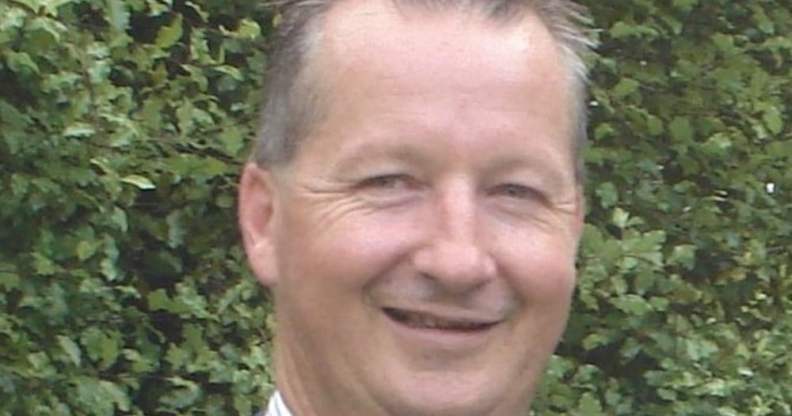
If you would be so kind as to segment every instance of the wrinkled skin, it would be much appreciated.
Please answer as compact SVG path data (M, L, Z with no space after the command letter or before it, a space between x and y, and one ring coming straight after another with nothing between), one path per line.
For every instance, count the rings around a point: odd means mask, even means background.
M251 267L259 280L273 291L278 325L276 344L276 374L278 387L297 416L483 416L513 416L525 413L543 370L565 326L575 281L574 259L581 230L581 197L571 153L570 86L559 50L544 27L534 16L501 28L475 14L396 10L386 1L347 1L333 7L326 21L318 59L323 86L329 91L326 113L289 164L278 169L247 165L240 186L240 222Z

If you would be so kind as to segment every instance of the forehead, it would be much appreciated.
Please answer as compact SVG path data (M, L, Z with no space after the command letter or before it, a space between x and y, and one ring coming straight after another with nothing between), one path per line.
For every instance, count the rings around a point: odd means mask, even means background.
M523 142L525 151L541 146L553 153L566 165L572 157L569 79L557 44L539 19L530 13L506 22L490 20L477 10L428 10L424 8L399 8L390 0L347 0L338 3L330 10L323 22L313 64L317 65L325 110L323 118L313 129L311 136L334 142L326 151L336 152L361 140L396 136L452 139L458 145L477 138L489 141L502 137L527 138Z
M489 18L477 7L448 5L439 7L420 7L404 2L384 0L349 0L336 3L328 13L321 31L320 57L331 60L330 67L340 70L363 66L375 73L401 68L409 72L430 74L437 71L452 72L467 75L468 71L475 70L482 81L489 74L503 76L521 76L528 66L536 77L565 77L564 65L561 64L559 48L544 24L532 13L525 13L511 20Z

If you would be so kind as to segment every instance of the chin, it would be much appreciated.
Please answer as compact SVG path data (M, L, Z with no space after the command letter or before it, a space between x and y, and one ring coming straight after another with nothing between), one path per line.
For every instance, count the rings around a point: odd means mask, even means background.
M492 378L481 378L489 383L477 382L464 375L456 375L438 380L419 382L420 377L414 378L412 383L407 381L403 387L392 389L386 399L389 414L404 416L510 416L522 414L527 411L530 405L529 394L523 394L518 398L513 396L513 391L506 391L508 386L493 384Z
M444 393L440 392L438 397L434 397L430 400L420 402L412 398L393 405L390 414L402 416L488 416L495 415L497 404L494 400L483 400L477 396L470 396L454 400L454 395L440 399ZM511 412L512 416L520 412Z

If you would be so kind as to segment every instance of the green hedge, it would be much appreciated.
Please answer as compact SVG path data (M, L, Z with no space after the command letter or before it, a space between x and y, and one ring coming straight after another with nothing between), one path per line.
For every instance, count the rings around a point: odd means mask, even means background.
M235 182L254 133L268 38L277 17L260 2L205 0L4 0L0 5L0 381L0 415L251 414L272 390L270 353L273 324L267 295L247 272L235 222ZM580 283L572 320L535 407L536 415L792 415L792 253L792 64L792 11L788 0L743 2L690 0L590 2L601 46L593 60L591 148L589 152L588 224L580 256Z

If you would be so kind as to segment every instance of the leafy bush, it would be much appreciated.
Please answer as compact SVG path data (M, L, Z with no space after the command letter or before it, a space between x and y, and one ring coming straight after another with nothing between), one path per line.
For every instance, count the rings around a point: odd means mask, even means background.
M582 245L579 291L572 319L537 414L628 415L792 415L792 365L787 348L792 338L792 171L792 64L792 9L779 2L744 2L681 0L662 2L636 0L617 8L607 2L589 2L602 44L595 62L592 95L592 144L587 160L590 171L588 224Z
M269 32L277 17L258 2L134 0L8 0L0 4L0 187L0 414L63 415L251 414L271 392L270 342L273 325L267 296L246 270L235 224L235 182L254 131ZM591 147L589 151L588 224L581 250L579 289L572 320L535 407L536 415L792 415L792 365L786 349L792 342L792 221L792 126L789 104L792 100L792 12L784 1L743 2L682 0L664 1L633 0L617 5L589 0L601 45L593 62Z
M0 3L0 48L4 51L0 71L2 138L0 145L3 165L0 242L0 302L3 312L0 318L0 414L115 414L251 413L273 387L269 372L269 306L257 284L246 273L234 219L235 182L248 139L253 135L264 55L261 30L272 17L247 2L173 3L111 0L106 2L74 1Z

